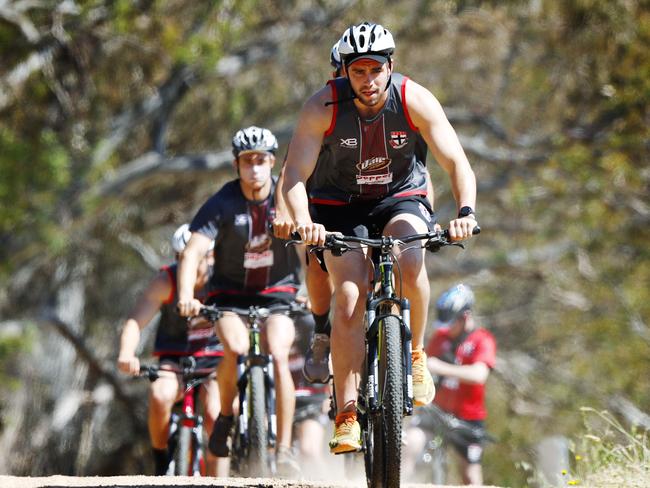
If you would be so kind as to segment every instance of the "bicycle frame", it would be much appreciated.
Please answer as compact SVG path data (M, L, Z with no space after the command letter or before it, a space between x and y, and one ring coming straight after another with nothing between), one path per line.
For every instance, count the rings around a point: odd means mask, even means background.
M266 430L267 436L266 445L269 449L275 446L277 434L275 407L275 388L272 355L262 354L260 340L261 335L260 320L252 306L247 315L249 330L249 350L247 355L240 358L238 366L238 378L237 382L240 410L237 420L238 426L233 443L234 451L238 456L239 464L250 457L250 450L252 445L249 421L254 414L251 402L252 393L250 387L252 388L252 368L261 367L263 372L264 384L264 405L266 413ZM260 461L264 466L238 466L236 461L234 468L239 471L244 471L248 468L259 469L265 472L268 462L265 457Z
M273 472L273 459L268 457L268 449L275 447L277 436L277 428L275 404L276 400L273 363L271 355L262 353L260 341L261 335L260 322L274 313L284 313L288 314L305 313L306 308L296 305L276 305L269 308L252 306L247 309L232 307L220 307L204 306L200 313L214 323L221 318L226 311L246 317L249 331L249 349L247 355L239 357L237 382L239 402L239 413L236 420L232 452L233 469L241 475L263 476L268 472Z
M170 462L166 475L206 476L206 468L203 435L203 416L197 413L196 407L199 397L199 391L198 386L211 378L214 369L196 369L196 363L192 355L181 359L182 366L177 369L163 369L153 365L140 367L141 375L146 375L152 382L160 377L159 371L170 371L179 375L183 389L183 398L174 404L181 406L180 412L172 412L169 423L168 446L170 454Z
M417 241L426 242L420 247L435 252L447 245L464 246L450 240L447 232L433 232L397 238L382 236L377 239L371 239L333 234L326 235L325 246L310 250L330 250L336 257L354 248L349 243L361 244L379 250L379 263L366 303L366 322L365 326L366 358L357 404L358 418L362 432L362 450L364 454L368 487L396 487L400 485L401 440L403 416L413 414L413 383L411 367L411 354L410 305L407 298L396 295L393 285L394 246ZM480 233L478 226L472 233Z
M412 415L413 410L412 397L413 388L410 353L411 347L410 314L410 304L407 298L400 298L395 295L392 281L394 264L392 255L393 239L383 236L379 260L379 280L375 279L371 285L366 304L366 339L367 351L366 366L371 374L367 375L366 395L370 414L377 414L382 407L381 398L379 398L379 386L375 380L379 378L378 369L378 359L381 353L379 348L381 328L385 322L385 318L391 316L399 320L401 330L403 379L404 415ZM378 282L379 289L377 292L374 285ZM398 313L394 313L393 307L397 307Z

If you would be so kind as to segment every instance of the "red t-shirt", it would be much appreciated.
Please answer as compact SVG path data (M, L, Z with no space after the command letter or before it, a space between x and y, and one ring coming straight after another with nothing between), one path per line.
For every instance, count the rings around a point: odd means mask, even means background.
M463 420L485 420L487 413L484 400L485 385L465 383L451 377L444 377L436 392L434 402L444 410ZM455 365L469 365L479 362L485 363L490 369L494 368L496 357L496 343L492 334L485 329L480 328L471 332L457 347L455 353ZM448 328L440 328L434 334L427 345L426 350L427 355L439 357L449 353L452 343Z

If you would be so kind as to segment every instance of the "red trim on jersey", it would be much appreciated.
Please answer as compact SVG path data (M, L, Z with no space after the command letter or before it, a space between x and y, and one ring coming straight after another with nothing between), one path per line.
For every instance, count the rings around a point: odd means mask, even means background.
M278 286L266 288L266 289L258 293L262 294L279 293L279 292L290 293L295 293L297 292L297 288L292 286L285 285L283 286Z
M336 123L338 103L334 103L330 106L332 106L333 110L332 119L330 125L328 129L324 135L327 136L331 135L334 130ZM326 83L331 86L332 92L332 100L335 101L337 100L337 92L335 82L335 80L330 80Z
M166 271L169 277L170 282L171 286L171 290L169 296L165 299L164 304L169 304L173 302L174 298L176 295L176 288L177 284L175 279L170 268L170 266L165 266L160 269Z
M404 112L408 123L411 129L419 133L419 130L414 124L410 116L407 105L406 98L406 85L409 78L404 75L401 88L402 102Z
M157 350L151 354L156 357L163 356L190 357L188 356L201 357L223 357L225 353L221 350L213 351L205 350L201 350L189 353L185 351L163 350Z
M391 196L395 197L399 197L418 196L422 196L426 197L427 196L427 192L422 190L411 190L403 192L402 192Z
M341 206L346 205L349 203L342 201L329 199L315 198L310 198L309 201L310 203L322 205L326 205Z

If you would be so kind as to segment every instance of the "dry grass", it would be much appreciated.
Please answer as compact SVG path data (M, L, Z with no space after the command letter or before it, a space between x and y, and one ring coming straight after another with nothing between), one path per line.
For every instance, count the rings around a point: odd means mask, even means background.
M648 431L635 428L627 429L607 411L598 411L588 406L581 408L583 414L586 432L573 446L574 468L571 473L563 473L566 480L566 486L578 486L594 488L646 488L650 486L650 437Z

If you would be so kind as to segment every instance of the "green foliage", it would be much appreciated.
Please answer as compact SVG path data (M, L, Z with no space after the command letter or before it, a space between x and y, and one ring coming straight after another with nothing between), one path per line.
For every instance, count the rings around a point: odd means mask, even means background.
M567 485L581 485L597 487L612 487L616 486L637 487L645 486L650 476L650 436L648 431L636 427L626 428L609 412L601 411L588 407L582 407L585 431L575 443L573 448L574 462L572 473L563 473L568 479Z

